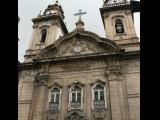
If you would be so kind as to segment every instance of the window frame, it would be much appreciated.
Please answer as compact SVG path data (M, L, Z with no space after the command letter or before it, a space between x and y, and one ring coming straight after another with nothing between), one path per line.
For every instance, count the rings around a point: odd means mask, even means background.
M82 86L78 85L72 85L74 86L70 87L69 92L69 101L68 108L69 110L76 109L83 109L83 90ZM75 97L76 102L75 103L77 102L78 104L77 100L78 96L78 93L81 93L80 106L81 107L75 108L71 106L72 100L72 95L73 93L77 94L75 95L76 99ZM76 86L77 86L81 88L81 91L73 91L72 93L72 89Z
M94 110L99 108L103 108L107 109L107 100L106 93L106 89L105 85L104 85L100 83L96 83L91 87L92 99L92 110ZM95 107L94 105L95 97L95 91L98 91L98 100L100 100L100 91L103 91L101 90L97 90L93 89L98 85L99 85L103 86L104 90L103 88L104 94L104 106L99 107Z
M56 112L60 110L61 104L61 97L62 89L58 87L52 87L49 91L48 101L47 105L48 103L48 110L51 111L53 111L49 109L49 104L53 102L51 102L52 97L51 99L52 94L54 94L54 102L53 103L58 104L58 109L56 110L52 110ZM58 103L56 103L56 101L57 93L52 93L51 91L56 88L57 88L59 91L59 99ZM56 97L55 98L55 96L56 96Z

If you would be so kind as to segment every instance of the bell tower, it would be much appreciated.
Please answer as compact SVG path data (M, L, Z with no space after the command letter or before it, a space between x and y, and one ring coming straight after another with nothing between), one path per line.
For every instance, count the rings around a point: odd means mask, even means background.
M135 31L134 22L133 12L134 14L135 10L133 8L131 2L129 2L126 0L104 0L103 7L101 8L100 9L101 14L105 30L105 34L108 39L112 40L121 46L125 48L129 46L133 46L133 44L139 44L139 41ZM140 12L138 11L136 11L136 12Z
M63 8L62 10L61 4L60 6L57 0L54 4L48 6L42 14L41 11L37 17L32 19L33 23L33 29L32 36L30 41L29 46L24 57L25 57L25 62L28 62L35 58L39 53L42 49L49 45L53 43L60 37L68 33L68 31L65 24L63 20L64 20L65 16L64 15Z

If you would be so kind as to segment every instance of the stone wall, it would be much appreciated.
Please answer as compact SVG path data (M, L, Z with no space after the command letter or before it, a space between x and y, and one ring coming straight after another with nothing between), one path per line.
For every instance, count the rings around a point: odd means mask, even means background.
M69 99L69 88L75 81L79 81L83 86L83 106L81 110L77 110L81 113L82 111L84 119L88 120L92 120L99 116L107 120L139 120L139 76L139 59L126 59L120 62L118 61L119 57L105 57L107 58L95 59L87 59L71 61L58 62L49 64L49 73L47 73L48 78L44 77L44 73L39 75L38 81L35 80L37 74L32 71L34 70L26 71L22 71L21 73L19 85L19 120L27 120L29 117L29 120L47 120L47 118L51 119L60 120L65 120L67 116L72 112L68 107ZM93 84L98 80L105 82L106 92L106 96L107 104L106 108L99 111L92 110L92 99L91 88ZM61 95L60 108L58 112L52 113L48 111L48 102L49 88L55 85L60 86L61 90Z
M122 69L124 77L124 84L126 88L126 93L128 101L127 100L128 104L128 108L130 120L140 120L140 65L139 58L134 58L136 59L132 59L124 60L121 65L122 65Z

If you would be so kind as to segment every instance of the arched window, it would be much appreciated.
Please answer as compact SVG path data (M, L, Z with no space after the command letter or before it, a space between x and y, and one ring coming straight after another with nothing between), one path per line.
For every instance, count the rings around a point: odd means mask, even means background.
M81 108L82 104L82 97L83 93L82 95L82 90L80 86L76 85L72 87L71 87L69 95L69 101L70 103L69 104L71 109L77 109Z
M92 88L92 105L93 109L98 108L105 107L106 103L106 98L105 95L106 97L105 93L106 95L105 91L105 87L103 85L99 84L95 84Z
M56 88L54 88L50 90L50 94L49 103L49 110L53 111L57 111L59 107L60 97L60 89Z
M121 19L117 19L115 23L116 34L117 33L124 33L124 28L123 23Z
M46 38L47 34L47 30L45 29L44 28L41 32L41 41L39 42L44 43L45 43Z

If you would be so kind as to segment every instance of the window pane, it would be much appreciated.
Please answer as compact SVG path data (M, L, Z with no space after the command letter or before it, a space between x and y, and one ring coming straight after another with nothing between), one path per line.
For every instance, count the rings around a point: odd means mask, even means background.
M54 102L54 100L55 94L51 94L51 98L50 102Z
M81 102L81 93L79 91L77 94L77 101L80 102Z
M55 103L59 104L59 94L56 94L56 99Z
M76 100L76 93L72 93L72 102L75 102Z
M104 91L100 91L100 100L104 100Z
M98 91L94 91L94 100L97 101L98 99Z

